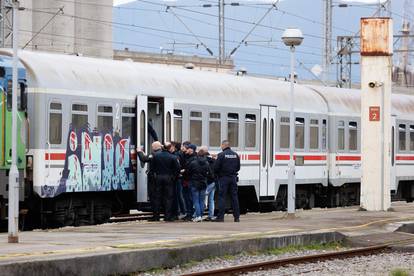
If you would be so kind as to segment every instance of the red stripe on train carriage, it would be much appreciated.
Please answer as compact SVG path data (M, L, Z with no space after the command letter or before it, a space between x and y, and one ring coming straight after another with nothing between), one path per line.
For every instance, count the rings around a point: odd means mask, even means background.
M45 160L49 160L58 161L65 160L66 154L64 153L45 153Z
M403 161L414 161L414 156L396 156L396 160Z
M336 161L361 161L361 156L336 156Z
M327 159L326 155L303 155L304 160L307 161L322 161L327 160ZM275 160L284 161L288 161L290 158L290 156L288 155L275 155ZM296 159L296 155L295 154L294 159Z

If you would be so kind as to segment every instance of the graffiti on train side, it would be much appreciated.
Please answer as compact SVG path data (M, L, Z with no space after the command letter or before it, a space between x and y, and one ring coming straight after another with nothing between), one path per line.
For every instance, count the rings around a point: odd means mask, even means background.
M134 190L134 176L130 157L130 139L121 137L117 134L113 135L109 132L90 131L87 127L77 130L71 128L67 140L67 146L64 167L58 187L44 186L41 192L43 197L52 197L64 192L81 192L100 191L123 190Z

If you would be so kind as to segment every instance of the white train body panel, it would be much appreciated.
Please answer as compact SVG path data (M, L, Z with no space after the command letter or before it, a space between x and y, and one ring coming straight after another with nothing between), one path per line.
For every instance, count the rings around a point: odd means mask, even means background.
M100 128L94 137L93 130L97 128L100 104L112 107L113 125L112 138L123 131L122 120L124 107L135 106L137 97L141 96L150 99L169 99L169 106L180 111L182 124L181 141L189 140L192 132L191 122L193 114L200 114L201 128L200 145L209 145L211 113L220 114L220 141L229 137L229 122L237 122L237 144L234 148L240 155L242 167L239 176L241 186L254 186L258 198L275 198L281 185L287 184L287 167L289 152L282 145L282 122L289 112L289 82L245 76L235 76L228 74L182 69L167 66L81 57L37 52L21 51L20 58L28 73L29 95L34 99L28 115L34 117L29 128L32 134L29 155L33 155L33 185L36 192L43 197L54 197L63 178L67 181L68 173L73 177L84 177L86 164L91 177L103 178L105 158L105 140L101 148L94 150L98 160L87 164L82 160L82 174L77 175L67 167L70 146L70 114L75 114L73 104L88 105L87 113L91 139L104 139L106 134ZM355 90L295 85L295 102L296 124L303 134L303 146L295 152L296 163L296 183L340 186L346 183L360 182L361 172L360 139L360 92ZM414 126L414 97L402 95L393 95L393 113L396 117L397 125L402 121L410 128L410 122ZM407 142L407 152L396 152L396 165L395 176L397 180L414 180L414 149L410 149ZM49 104L54 101L61 103L62 124L61 143L50 145L48 116L52 113ZM264 119L274 122L272 148L263 148L263 136L270 135L270 126L264 134ZM246 136L248 115L254 125L254 146L248 148ZM99 187L91 188L84 181L82 186L72 190L68 188L63 192L96 191L109 191ZM134 158L126 147L113 155L115 167L120 155L126 154L131 162ZM127 170L128 183L119 184L124 189L133 190L131 172ZM113 150L128 138L120 136L119 141L112 144ZM311 150L312 134L318 140ZM11 55L10 50L1 50L0 55ZM81 141L76 141L82 146L81 153L87 151ZM219 152L219 147L210 147L211 152ZM76 139L84 138L84 132L79 132ZM267 136L265 144L270 145L271 139ZM136 141L127 140L132 148ZM230 113L238 116L230 118ZM411 137L407 130L407 140ZM75 146L72 155L78 150ZM176 132L174 138L179 137Z

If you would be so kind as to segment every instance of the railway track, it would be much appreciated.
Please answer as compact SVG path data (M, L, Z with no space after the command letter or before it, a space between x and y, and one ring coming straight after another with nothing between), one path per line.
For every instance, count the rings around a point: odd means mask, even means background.
M329 260L334 259L342 259L349 258L357 256L369 255L376 254L387 251L391 251L390 244L385 244L381 245L367 247L334 252L317 254L307 255L308 256L292 257L286 258L269 261L243 265L230 267L211 270L206 271L194 272L181 275L185 276L222 275L238 275L249 272L258 271L268 270L277 268L288 265L297 264L316 262Z

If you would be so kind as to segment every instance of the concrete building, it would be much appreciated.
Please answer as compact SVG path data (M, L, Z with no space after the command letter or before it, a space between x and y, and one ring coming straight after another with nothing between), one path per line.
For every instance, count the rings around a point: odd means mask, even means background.
M186 68L192 67L192 69L199 70L208 71L227 72L234 70L234 64L232 59L228 59L223 65L219 65L218 59L214 58L202 57L197 56L185 55L155 53L141 52L131 51L127 49L122 50L114 50L113 58L117 60L124 60L129 59L135 62L139 62L171 65L169 66L188 67Z
M21 6L25 8L20 14L20 46L28 49L57 52L99 57L112 58L113 53L112 46L112 0L20 0ZM3 43L4 47L11 47L11 42L10 28L12 20L11 13L4 5L5 0L0 0L3 14L5 15L3 22Z

